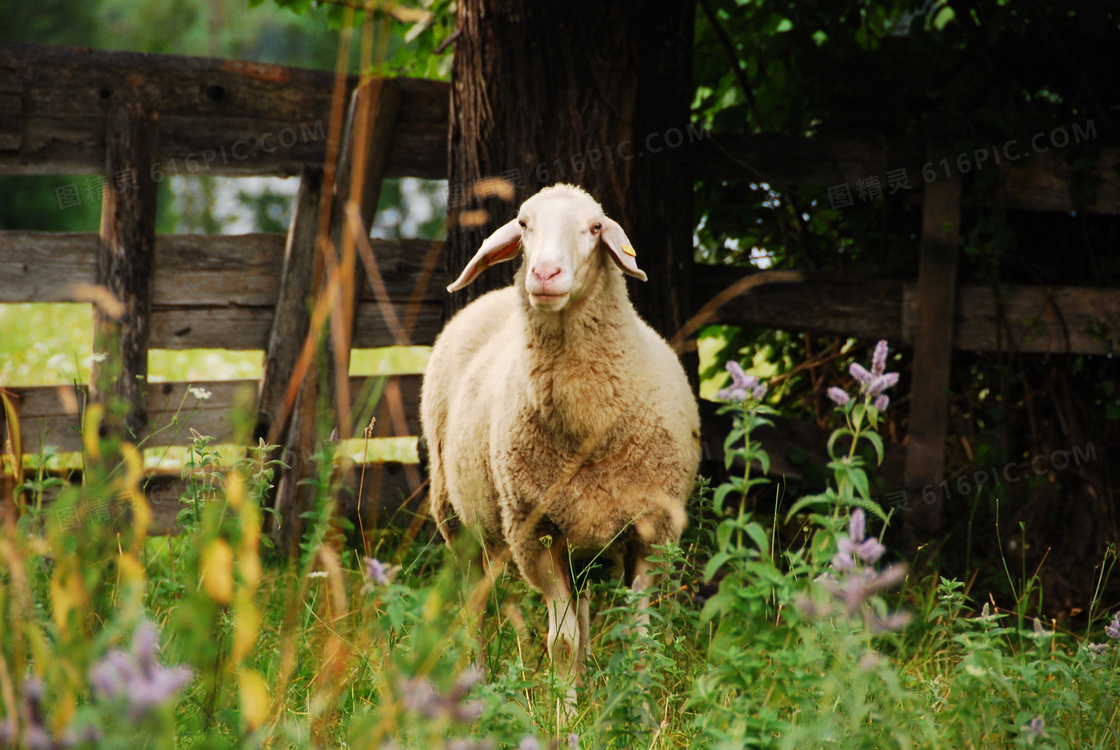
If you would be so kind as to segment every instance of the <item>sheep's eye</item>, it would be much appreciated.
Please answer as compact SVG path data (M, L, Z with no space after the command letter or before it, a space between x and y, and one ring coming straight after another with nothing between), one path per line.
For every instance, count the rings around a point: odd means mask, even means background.
M519 220L519 224L523 229L526 228L526 222L523 220Z
M601 223L597 223L592 226L592 233L596 233L600 232L602 228L602 224Z

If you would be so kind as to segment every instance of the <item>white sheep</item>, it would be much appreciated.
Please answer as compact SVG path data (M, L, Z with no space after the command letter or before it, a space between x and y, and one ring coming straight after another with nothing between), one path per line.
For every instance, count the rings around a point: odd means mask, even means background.
M594 559L615 564L636 592L650 585L650 547L678 539L686 522L685 507L699 464L699 409L679 360L666 342L638 317L628 297L623 273L645 280L627 236L590 195L575 186L559 185L544 189L523 204L517 218L492 233L448 291L462 289L489 266L526 254L512 286L481 296L452 319L435 342L423 384L421 416L430 459L430 509L448 543L460 525L478 529L490 560L512 559L526 581L542 593L549 612L548 648L551 659L565 675L580 670L588 649L589 602L585 587L575 602L572 575Z

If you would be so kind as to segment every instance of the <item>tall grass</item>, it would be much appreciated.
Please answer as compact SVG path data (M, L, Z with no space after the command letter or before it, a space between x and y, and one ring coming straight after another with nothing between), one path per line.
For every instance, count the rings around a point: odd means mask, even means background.
M85 483L64 488L51 506L25 486L22 514L8 502L0 542L0 747L401 748L1077 747L1116 748L1120 651L1110 635L1079 637L1020 613L1004 613L967 596L960 581L909 578L879 542L856 442L876 439L877 397L869 388L842 404L847 426L830 442L835 480L825 494L795 501L787 520L751 516L744 494L778 490L748 474L714 489L701 480L691 508L692 523L680 543L658 550L656 561L665 573L652 606L649 632L631 627L638 601L615 581L594 582L592 656L578 693L577 715L567 722L561 709L567 686L553 673L544 647L545 609L520 581L504 574L486 592L487 608L481 621L465 603L482 583L465 567L471 555L446 549L427 532L409 542L390 529L366 529L372 560L352 550L331 511L345 459L330 442L320 447L316 498L297 560L277 560L262 532L262 503L277 469L264 445L230 464L198 435L183 466L190 479L177 536L149 539L139 453L130 445L99 437L97 408L85 414ZM763 390L751 388L729 407L737 421L728 452L743 468L766 457L750 432L767 417Z

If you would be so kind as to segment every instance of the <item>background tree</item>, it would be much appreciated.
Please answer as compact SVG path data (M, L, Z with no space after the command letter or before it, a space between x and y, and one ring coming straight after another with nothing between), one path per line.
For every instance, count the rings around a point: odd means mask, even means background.
M446 263L454 278L490 232L513 217L519 203L546 185L567 181L587 188L624 227L639 252L639 263L651 280L631 286L640 314L662 333L671 335L679 326L686 311L692 253L692 188L685 164L685 148L664 148L663 135L672 127L683 133L690 120L692 43L694 11L693 1L539 3L532 0L466 0L458 4L452 88L449 158L450 199ZM487 290L510 284L516 262L490 270L452 300L452 313ZM503 176L517 188L511 201L476 194L479 179ZM649 134L660 151L652 154L645 145Z

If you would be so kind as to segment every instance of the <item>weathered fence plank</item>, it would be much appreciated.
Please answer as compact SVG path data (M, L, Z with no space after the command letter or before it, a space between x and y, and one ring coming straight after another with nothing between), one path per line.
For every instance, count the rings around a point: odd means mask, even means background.
M1106 354L1120 349L1120 290L1068 287L989 287L969 285L958 288L953 345L955 349L980 352L1009 351L1028 353L1059 353ZM727 324L849 336L870 340L883 339L912 346L917 336L918 287L914 282L856 279L822 281L810 278L807 282L761 286L723 306L717 321ZM695 271L697 299L709 299L741 277L742 270L699 264Z
M206 348L265 349L274 318L283 266L285 234L253 234L249 235L157 235L150 348L167 349ZM95 283L98 235L90 233L0 232L0 303L71 301L74 283ZM370 240L388 295L400 309L416 315L413 343L431 344L440 328L446 282L442 267L432 274L429 255L431 242L423 240ZM384 322L369 285L358 288L358 316L354 346L364 348L393 345L397 339ZM421 293L414 295L416 278L429 278Z
M110 399L115 396L128 404L126 413L119 416L113 408L106 409L106 426L134 442L145 434L149 423L144 409L144 394L148 370L148 343L151 321L156 211L156 185L149 175L149 169L156 158L159 138L158 115L137 105L113 106L108 116L100 240L97 258L97 284L106 288L121 307L118 311L102 303L94 306L94 349L108 357L103 361L95 356L90 380L92 400L111 406Z
M215 438L219 443L232 441L234 432L230 417L237 403L244 406L248 397L256 397L260 383L256 380L230 380L190 383L150 383L147 387L144 404L152 426L144 446L185 445L191 442L190 428ZM25 453L36 454L47 445L55 452L80 451L79 410L89 401L86 387L60 386L8 387L7 392L15 399L20 415L20 425ZM407 435L419 435L419 399L421 379L419 375L398 376L406 418ZM386 376L362 376L350 378L350 390L356 396L353 406L355 431L360 433L374 405L366 402L373 381ZM209 397L200 399L190 393L190 388Z
M938 160L925 159L923 146L918 141L853 139L832 137L802 138L788 136L716 135L693 144L695 177L708 180L749 181L777 186L798 185L819 187L854 186L856 181L876 177L885 189L903 172L910 190L902 189L905 194L919 194L931 187L925 177L944 168ZM1011 162L1004 156L998 164L992 150L1004 151L1004 143L983 149L983 162L974 151L962 154L976 169L1003 170L1006 181L1000 195L1009 207L1023 210L1067 212L1078 208L1071 194L1072 170L1062 151L1043 143L1047 151L1033 151L1025 141L1011 151L1017 158ZM1102 148L1097 160L1096 174L1100 179L1095 199L1080 208L1091 213L1120 214L1120 148ZM1094 129L1084 134L1085 138L1093 137Z
M105 113L115 103L136 102L160 113L162 135L158 161L160 175L298 175L304 164L323 165L327 142L327 125L335 75L330 72L218 59L106 51L6 41L0 42L0 68L8 79L0 97L0 120L7 135L0 140L0 174L98 174L105 159ZM447 83L417 79L394 79L401 92L400 134L388 155L387 175L440 179L445 177L449 96ZM357 76L347 78L348 93L357 83Z

